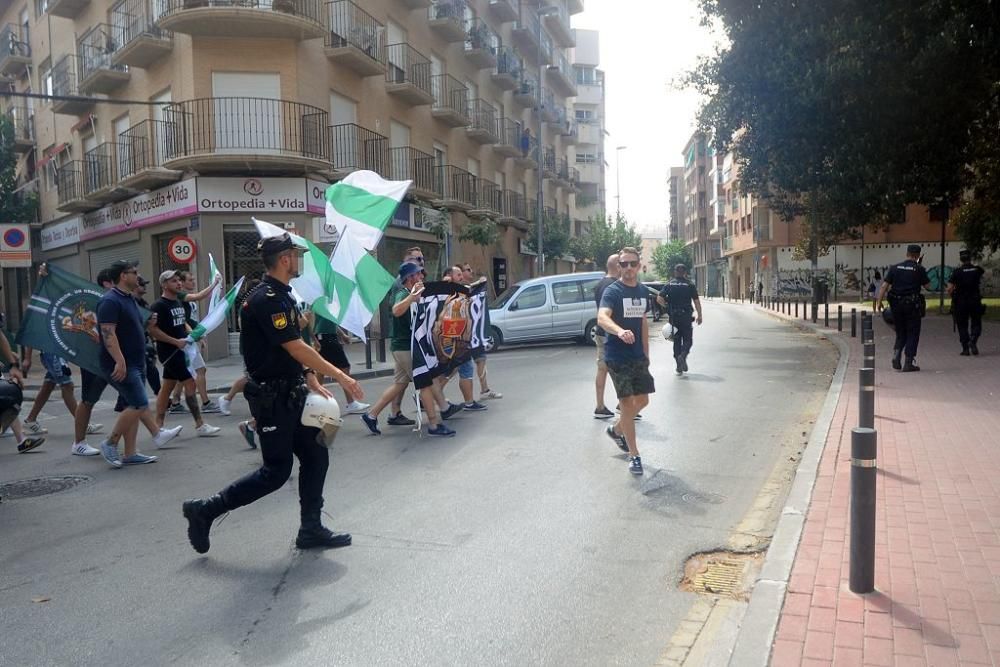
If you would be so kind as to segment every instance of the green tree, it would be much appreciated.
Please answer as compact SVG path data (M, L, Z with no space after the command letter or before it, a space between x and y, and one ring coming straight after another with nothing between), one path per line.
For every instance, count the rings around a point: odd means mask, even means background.
M570 250L570 219L566 216L544 214L543 218L542 233L543 251L546 262L555 262ZM531 224L526 241L527 246L532 250L537 252L537 240L538 236L537 225Z
M655 248L651 261L657 275L661 278L666 279L673 276L673 268L678 264L685 264L689 269L692 265L689 250L681 239L675 239L671 241L660 245Z
M37 198L33 193L27 193L23 190L18 191L17 166L17 156L13 148L15 130L11 120L6 114L0 114L0 220L10 223L26 224L36 222L38 213Z
M598 268L603 268L608 257L624 247L641 247L641 234L637 233L633 225L619 212L612 221L610 216L606 217L592 218L589 222L589 232L570 240L570 252L580 261L591 262Z
M486 271L488 260L488 249L493 247L500 238L500 231L496 221L487 218L477 220L470 220L464 225L459 234L459 240L470 242L479 247L482 255L482 270Z
M758 195L787 220L803 214L810 240L807 250L814 260L824 246L865 225L879 227L901 220L905 203L933 204L956 201L969 183L968 165L977 163L976 127L995 146L998 67L995 7L977 0L841 0L835 3L780 0L763 3L740 0L701 0L707 21L722 27L730 45L699 67L690 80L708 97L699 117L720 150L735 149L742 191ZM992 124L982 122L992 108Z

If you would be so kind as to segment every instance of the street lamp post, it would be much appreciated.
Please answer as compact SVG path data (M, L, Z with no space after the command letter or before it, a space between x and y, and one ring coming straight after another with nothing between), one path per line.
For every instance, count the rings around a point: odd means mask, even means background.
M536 261L538 277L544 275L543 220L543 209L542 136L542 119L541 115L542 105L543 66L541 40L542 32L541 21L543 16L551 15L558 11L556 7L550 6L541 6L536 11L536 37L537 41L536 54L538 65L538 78L536 89L535 125L536 129L536 185L537 195L535 216L536 216L537 251Z
M616 209L617 217L620 217L621 213L620 190L620 151L627 149L627 146L616 146Z

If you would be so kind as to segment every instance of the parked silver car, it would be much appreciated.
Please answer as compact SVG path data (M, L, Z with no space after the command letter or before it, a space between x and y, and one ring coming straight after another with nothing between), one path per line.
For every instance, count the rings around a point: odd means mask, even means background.
M507 288L490 306L489 314L493 349L507 343L564 339L573 338L593 345L596 326L597 309L594 299L594 288L605 274L598 271L547 276L521 281Z

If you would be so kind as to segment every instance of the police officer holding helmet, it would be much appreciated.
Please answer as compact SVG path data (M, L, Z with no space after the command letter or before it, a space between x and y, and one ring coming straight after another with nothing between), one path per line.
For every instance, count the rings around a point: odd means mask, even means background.
M264 280L242 305L241 346L249 379L244 392L256 422L263 462L262 466L209 498L189 500L183 503L183 513L188 521L188 537L197 553L209 551L209 532L214 519L226 512L249 504L279 489L288 479L292 471L293 455L300 460L299 487L301 525L295 545L300 549L343 547L351 544L350 534L334 534L320 523L324 484L329 462L328 447L333 434L318 429L312 409L318 403L327 403L333 412L339 412L331 393L317 380L316 373L333 377L353 399L364 398L358 382L326 361L301 338L298 311L288 282L299 275L300 256L289 235L261 239L257 245L267 272ZM308 395L310 411L303 415Z
M885 277L876 301L876 308L881 308L881 302L885 299L887 292L896 330L896 338L892 363L892 368L906 372L920 371L915 362L921 327L921 319L925 313L926 304L920 289L929 287L930 282L927 272L919 262L922 247L915 244L907 245L907 260L891 267ZM905 352L905 363L901 363L901 357Z
M953 271L948 281L947 290L952 299L952 314L957 327L962 348L960 356L979 355L977 342L982 330L982 316L984 311L981 297L980 282L985 269L972 263L971 252L964 248L959 255L962 265Z

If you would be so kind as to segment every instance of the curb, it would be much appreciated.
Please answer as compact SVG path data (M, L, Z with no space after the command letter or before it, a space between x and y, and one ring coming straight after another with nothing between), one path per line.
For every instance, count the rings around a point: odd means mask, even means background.
M771 650L792 568L804 526L806 515L816 481L818 468L841 394L850 358L850 347L843 337L828 335L820 326L788 319L771 313L763 308L756 308L764 313L783 321L822 333L837 346L840 356L827 396L817 417L770 544L760 573L753 587L749 603L742 620L729 661L729 665L766 667L770 661Z

